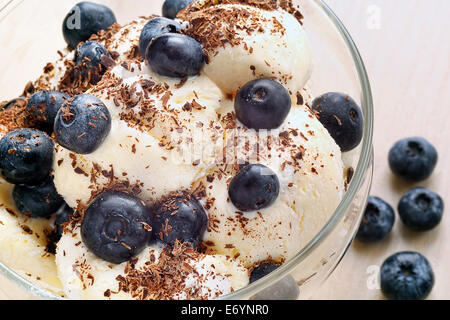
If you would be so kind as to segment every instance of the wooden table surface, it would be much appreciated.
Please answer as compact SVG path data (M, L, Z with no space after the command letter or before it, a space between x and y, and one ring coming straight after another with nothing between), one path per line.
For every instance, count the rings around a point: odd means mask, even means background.
M450 151L450 126L448 122L450 118L450 45L449 37L450 21L447 16L450 11L450 0L328 0L326 1L342 20L349 30L360 50L367 67L373 89L375 109L375 172L372 194L383 198L395 208L402 194L414 186L397 181L390 172L387 162L387 154L391 146L399 139L410 136L423 136L433 143L439 151L440 161L431 179L419 185L428 187L440 194L446 202L450 202L450 183L448 179ZM382 295L377 287L377 271L385 258L398 251L411 250L421 252L429 259L435 271L436 283L429 299L450 299L450 278L447 273L450 268L450 255L445 254L450 250L450 218L446 213L442 223L436 230L419 234L406 230L398 218L391 236L381 243L373 245L354 244L342 262L330 278L316 294L316 299L381 299ZM31 296L0 276L0 299L9 299L13 298L32 299ZM0 8L9 1L0 0Z
M375 172L372 190L372 194L383 198L396 208L401 196L413 186L399 181L392 176L388 166L387 155L392 145L399 139L410 136L423 136L436 146L440 158L437 169L429 180L418 185L427 187L440 194L450 206L449 156L450 127L448 121L450 114L450 40L448 33L450 29L450 22L446 17L450 11L450 0L366 0L362 1L342 0L329 0L327 1L348 28L360 50L367 67L373 91L375 110ZM398 218L391 236L380 244L366 245L355 243L341 264L317 294L317 299L378 299L383 296L373 285L374 273L388 256L399 251L411 250L420 252L428 258L434 269L437 282L429 299L450 299L450 278L448 274L450 259L446 253L450 250L450 217L446 211L442 224L435 230L421 234L407 231ZM372 19L379 12L381 20L378 26Z

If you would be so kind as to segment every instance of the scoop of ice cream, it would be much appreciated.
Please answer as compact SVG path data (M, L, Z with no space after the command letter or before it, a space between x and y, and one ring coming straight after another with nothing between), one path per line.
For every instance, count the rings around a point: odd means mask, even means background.
M56 150L54 168L55 184L58 191L73 208L79 203L88 204L95 195L107 188L124 187L147 201L155 200L168 193L179 190L190 190L193 182L204 176L214 163L214 150L208 150L213 140L222 139L223 131L215 110L219 108L223 98L219 89L205 75L184 80L164 78L153 73L144 64L131 64L126 68L118 66L105 76L103 81L89 92L99 97L108 108L113 119L111 132L99 149L89 155L79 155L59 146Z
M0 178L0 260L8 266L13 267L15 272L34 284L58 294L62 294L61 283L56 273L55 256L47 251L47 237L52 228L49 219L33 219L22 215L16 207L12 198L12 192L13 186Z
M227 94L233 94L246 83L257 78L269 78L279 81L292 93L302 89L309 78L312 68L312 56L306 33L298 20L288 12L280 8L273 10L262 9L247 5L235 4L221 4L202 7L201 3L194 5L181 13L180 17L190 22L190 26L184 32L202 43L207 54L207 63L204 68L204 73L213 81Z
M233 157L241 164L250 163L261 163L273 170L280 180L280 195L272 206L258 211L242 213L229 201L228 188L231 180L239 171L239 166L222 165L217 168L198 184L204 188L206 195L204 202L209 214L210 222L205 241L212 251L238 258L248 267L268 259L278 261L288 260L301 250L320 230L329 219L340 202L344 190L343 177L344 169L339 148L307 106L294 106L285 123L280 129L265 134L239 126L228 139L233 148L229 148L228 158ZM233 118L230 110L229 116L223 115L223 119Z
M157 244L151 246L131 261L117 265L110 264L93 255L84 245L79 234L79 227L70 232L66 232L58 244L56 260L58 267L58 274L63 284L65 294L71 299L137 299L141 300L152 299L173 299L177 300L196 299L213 299L232 292L246 286L249 281L248 271L238 261L219 255L204 255L181 245L176 245L174 249L165 248Z

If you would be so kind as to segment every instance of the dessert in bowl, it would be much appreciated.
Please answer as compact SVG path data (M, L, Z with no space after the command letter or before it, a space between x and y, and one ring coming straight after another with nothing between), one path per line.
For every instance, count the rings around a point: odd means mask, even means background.
M345 247L321 259L322 266L334 266L350 241L360 214L354 214L345 219L337 207L347 207L357 192L366 193L369 182L363 178L369 162L371 123L349 94L322 94L315 99L309 83L313 68L314 52L303 26L303 16L293 3L281 1L198 1L179 11L175 20L151 15L118 26L110 9L89 3L78 4L65 16L63 33L68 45L57 61L47 64L40 78L28 85L22 98L4 106L2 120L2 149L5 156L1 167L4 184L2 246L7 247L1 261L30 281L59 296L75 299L213 299L248 292L287 279L296 284L311 283L312 276L285 276L299 254L319 245L318 235L337 230L335 223L343 221L347 231L339 243ZM81 31L88 29L83 23L92 12L103 15L104 28L80 38ZM354 158L361 158L356 172L352 168ZM71 23L76 26L79 15L80 28L69 28ZM357 203L364 203L364 194Z

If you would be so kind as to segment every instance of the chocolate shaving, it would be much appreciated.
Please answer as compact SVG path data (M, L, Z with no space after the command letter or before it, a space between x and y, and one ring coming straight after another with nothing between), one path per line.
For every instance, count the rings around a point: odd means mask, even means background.
M173 248L167 247L162 251L157 263L147 263L141 268L136 268L136 261L129 261L125 269L125 274L117 277L116 280L119 288L117 292L113 292L109 290L104 293L106 297L122 292L129 293L134 299L143 300L171 300L180 295L186 296L186 300L204 300L208 299L210 294L203 292L199 287L188 287L185 282L188 277L194 275L201 280L204 276L194 273L196 272L189 262L195 261L199 260L201 254L195 251L190 247L177 241Z
M242 38L238 37L238 30L242 30L248 34L256 32L265 32L261 25L268 22L260 20L263 18L254 16L244 7L224 7L218 5L235 4L247 5L261 9L270 11L277 10L281 8L292 14L302 25L303 16L295 7L291 0L207 0L205 1L194 2L178 13L178 17L182 19L190 22L190 26L182 32L202 43L204 48L206 63L209 63L210 57L214 55L216 48L223 47L227 44L234 46L241 44ZM276 19L270 21L275 27L275 31L284 33L284 28ZM244 48L249 51L254 50L248 47Z

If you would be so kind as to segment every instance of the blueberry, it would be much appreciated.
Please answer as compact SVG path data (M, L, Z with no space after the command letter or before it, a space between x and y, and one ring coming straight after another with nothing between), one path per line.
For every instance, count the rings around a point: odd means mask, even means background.
M314 100L311 108L317 115L320 121L329 132L343 152L351 151L359 145L362 139L364 122L362 113L360 108L352 98L345 94L332 92L322 95Z
M147 49L151 41L155 38L163 34L170 33L176 33L180 31L182 27L179 23L174 20L162 17L157 17L150 20L144 27L141 34L140 39L139 46L140 52L142 57L144 57Z
M426 258L421 255L421 254L413 252L400 252L388 258L382 265L380 274L381 280L381 287L382 291L387 298L394 300L418 300L425 299L431 291L434 285L434 274L430 265Z
M393 208L380 198L369 196L367 207L356 237L359 241L368 243L382 241L391 231L395 221L395 214Z
M122 263L137 255L144 250L152 235L149 218L150 218L150 211L139 198L120 192L112 191L108 191L97 197L89 206L86 210L83 219L81 229L82 240L89 250L102 259L108 262L118 264Z
M229 197L234 206L240 210L245 212L263 209L268 207L276 201L280 191L280 185L278 177L272 170L261 164L252 164L243 168L238 175L234 177L229 186Z
M419 188L414 188L407 192L401 199L398 206L398 211L401 219L408 228L415 231L427 231L436 227L441 221L443 216L444 206L442 198L437 194L425 188L417 187Z
M78 77L93 84L98 83L101 79L107 68L103 59L106 57L112 58L108 51L106 50L104 46L99 43L95 41L89 41L77 48L75 56L75 60L77 68L75 70L75 75Z
M32 127L42 130L50 134L53 132L55 119L58 112L62 105L66 100L70 98L68 95L57 91L39 91L32 95L27 104L27 124Z
M48 177L53 166L54 143L47 134L35 129L18 129L10 132L0 140L0 173L5 180L13 184L20 184L35 185L41 183Z
M79 154L89 154L97 150L106 138L111 129L111 117L107 108L101 100L94 96L86 94L81 94L67 101L59 111L56 118L54 131L57 142L64 147Z
M62 206L60 207L56 213L55 227L57 235L60 237L63 235L64 231L64 224L65 224L70 221L70 217L71 217L75 211L64 202Z
M252 270L251 274L250 275L250 283L252 283L257 281L261 279L270 273L276 270L279 266L278 264L270 263L262 263Z
M413 137L400 140L392 147L389 153L389 164L392 171L397 177L409 182L420 182L425 180L431 176L436 166L438 159L438 155L436 150L426 139L419 137Z
M74 6L65 18L63 24L63 34L67 43L72 49L76 48L79 43L88 40L92 35L97 33L101 30L106 30L116 22L116 17L110 8L100 4L89 2L81 2Z
M173 33L168 33L157 37L149 45L145 56L147 62L152 70L157 73L163 76L185 78L183 77L197 75L202 67L204 62L204 55L202 45L192 38L185 35Z
M153 224L156 237L163 242L173 246L177 240L190 245L194 248L197 248L205 232L208 222L208 217L204 209L197 199L192 195L186 192L177 192L163 199L155 207L153 213Z
M63 204L64 202L63 198L57 193L52 177L49 177L48 179L40 184L34 186L22 185L16 185L13 190L13 198L19 211L26 216L36 218L44 218L49 217L55 213Z
M192 0L166 0L164 3L162 8L163 16L168 18L173 19L177 16L178 12L185 8L194 1Z
M250 82L240 89L236 97L235 104L236 118L249 128L258 130L263 129L275 129L281 126L288 115L291 108L291 99L289 93L282 85L275 81L267 79L259 79Z

